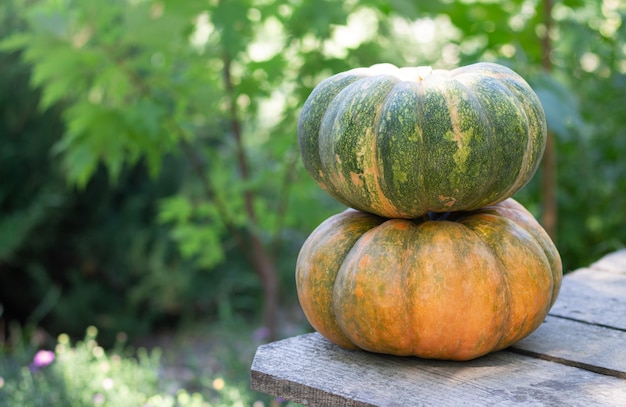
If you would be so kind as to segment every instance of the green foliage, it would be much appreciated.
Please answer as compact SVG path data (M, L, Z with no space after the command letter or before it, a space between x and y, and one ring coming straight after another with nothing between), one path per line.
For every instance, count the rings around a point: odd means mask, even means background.
M228 280L221 282L181 257L167 229L155 222L160 201L177 191L184 176L184 165L179 158L168 156L163 161L168 170L150 179L142 164L124 167L113 186L100 167L85 187L79 190L67 188L65 173L51 150L64 130L59 107L42 110L38 108L39 92L28 90L29 67L19 61L20 54L0 53L0 144L0 177L3 181L0 188L0 302L6 311L2 319L23 321L30 327L39 323L51 331L80 335L88 324L98 324L102 329L102 343L110 344L117 331L124 331L134 337L169 319L201 312L248 312L259 307L254 279L245 279L239 286ZM237 295L245 295L246 301L239 301ZM18 16L9 16L9 21L16 21Z
M118 341L113 349L106 351L97 343L97 328L89 327L83 340L72 345L68 335L60 334L54 349L54 361L48 360L42 364L31 361L34 350L27 347L16 353L7 353L0 351L0 359L3 369L0 373L0 405L10 407L29 407L59 405L68 406L150 406L159 407L244 406L252 404L252 394L241 387L238 383L226 380L218 374L204 379L210 384L201 390L192 392L178 386L177 382L171 382L162 378L161 350L156 348L149 352L144 348L134 349L126 344L123 336L118 336Z
M122 32L119 23L119 18L125 8L124 2L111 2L104 13L102 8L86 2L76 2L82 5L82 14L67 15L63 11L67 5L57 2L30 8L27 17L34 30L29 34L21 34L4 43L3 47L10 50L27 46L24 51L23 59L33 65L32 85L43 89L41 105L44 109L62 101L74 100L65 108L64 117L67 124L65 135L56 145L55 152L63 154L68 179L83 188L96 170L99 162L105 163L113 180L118 177L125 163L135 164L143 156L152 171L156 173L164 154L172 149L172 137L165 131L166 111L146 91L146 82L154 79L137 76L131 68L148 57L139 53L132 55L130 48L134 38L129 39L127 49L117 47ZM93 32L103 32L94 46L87 46ZM132 104L134 109L124 109L124 104Z
M33 66L32 85L42 89L42 109L61 102L65 107L63 114L67 129L52 151L62 156L67 180L84 189L103 163L111 178L117 180L125 167L143 161L154 176L163 167L163 158L173 151L191 161L197 180L190 180L180 196L164 201L161 222L173 222L173 237L180 245L184 258L197 258L200 267L213 267L224 259L223 238L229 228L252 227L270 231L276 240L279 231L267 224L282 224L282 220L268 220L281 204L275 200L292 180L295 165L282 166L284 154L294 156L295 147L291 133L296 114L297 99L279 109L275 118L262 117L259 113L266 98L280 104L288 71L286 53L254 58L246 55L253 41L263 53L262 37L269 35L280 21L275 16L279 7L242 1L207 4L200 2L112 2L105 12L87 1L42 2L30 7L26 15L30 29L2 42L3 50L23 49L23 59ZM238 146L233 144L231 123L241 120L244 128L246 155L261 164L250 169L251 177L243 176ZM258 220L262 225L247 225L242 197L247 191L262 192L255 196L255 206L264 213ZM190 219L171 213L177 208L194 211ZM174 205L186 200L193 205L187 208ZM225 72L225 64L232 64L232 70Z
M542 0L414 2L409 0L311 1L270 2L259 0L204 1L108 0L106 6L85 0L10 1L1 7L5 23L0 55L22 80L3 80L0 95L2 107L2 180L0 199L4 215L0 221L0 270L28 270L19 282L36 286L28 301L37 304L51 286L64 292L55 310L58 320L73 320L79 304L88 319L92 307L108 309L95 317L107 327L132 325L136 317L150 325L159 316L203 312L225 315L256 310L259 298L250 271L250 236L257 237L279 265L284 293L289 293L295 259L300 243L314 227L341 207L317 188L301 166L296 141L296 121L303 101L321 80L340 71L381 62L447 68L486 60L507 64L528 80L542 100L557 147L559 218L556 240L567 270L583 266L607 252L624 246L626 214L625 141L620 136L626 125L625 5L616 1L588 2L566 0L553 3L551 28L546 25ZM542 213L541 184L543 170L516 197L539 217ZM26 262L49 252L78 254L71 262ZM550 38L550 72L543 68L545 38ZM29 69L32 92L24 92ZM79 192L64 189L67 179ZM110 297L127 299L119 303L105 300Z
M0 207L3 215L0 219L0 258L5 258L22 245L31 231L64 202L64 187L61 179L50 163L40 158L47 155L52 141L63 130L58 115L58 109L52 109L42 114L37 113L38 93L21 91L27 86L29 76L27 68L19 60L19 55L0 53L0 107L0 138L2 145L0 152L0 178L3 182L0 186ZM19 19L8 9L3 21L7 23L3 28L10 30Z

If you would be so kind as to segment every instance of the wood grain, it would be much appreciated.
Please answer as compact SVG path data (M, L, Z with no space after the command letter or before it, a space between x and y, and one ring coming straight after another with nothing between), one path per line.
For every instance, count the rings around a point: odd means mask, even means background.
M512 346L510 350L551 361L577 367L598 373L626 379L626 352L624 348L626 344L626 332L557 317L548 316L545 321L536 331L526 338Z
M253 389L309 406L423 406L432 405L445 406L472 405L495 405L502 406L523 405L554 406L558 405L579 406L611 406L626 405L626 381L618 378L595 374L581 369L509 352L497 352L469 362L449 362L397 357L345 350L331 343L318 334L314 333L299 336L259 347L251 371L251 385Z
M609 271L602 269L589 268L579 270L569 274L564 278L559 296L549 314L552 315L621 330L626 330L626 273Z

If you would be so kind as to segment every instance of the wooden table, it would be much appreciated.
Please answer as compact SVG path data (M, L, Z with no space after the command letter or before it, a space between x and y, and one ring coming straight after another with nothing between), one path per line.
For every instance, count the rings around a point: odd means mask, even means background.
M397 357L345 350L331 343L317 333L307 334L264 345L258 348L251 369L251 389L309 406L438 406L483 405L506 406L510 405L557 406L626 406L626 249L606 256L589 267L566 274L559 297L543 324L532 334L510 348L467 362L435 361L409 357Z

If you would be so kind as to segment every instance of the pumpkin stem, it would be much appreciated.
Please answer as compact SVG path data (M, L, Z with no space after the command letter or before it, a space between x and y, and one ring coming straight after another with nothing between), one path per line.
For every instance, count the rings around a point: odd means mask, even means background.
M417 77L417 81L420 82L424 80L425 78L431 74L433 70L431 66L421 66L416 68Z

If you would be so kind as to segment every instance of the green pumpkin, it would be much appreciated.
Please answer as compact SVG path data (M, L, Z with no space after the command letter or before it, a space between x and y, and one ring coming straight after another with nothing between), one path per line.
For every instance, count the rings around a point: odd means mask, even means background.
M539 164L546 144L546 126L545 115L539 99L525 80L509 68L493 63L478 63L452 70L433 70L429 67L399 68L389 64L375 65L369 68L359 68L335 75L321 82L313 91L303 106L298 122L298 138L304 166L320 186L336 199L349 207L391 218L415 218L430 212L444 212L476 209L506 200L530 181Z

